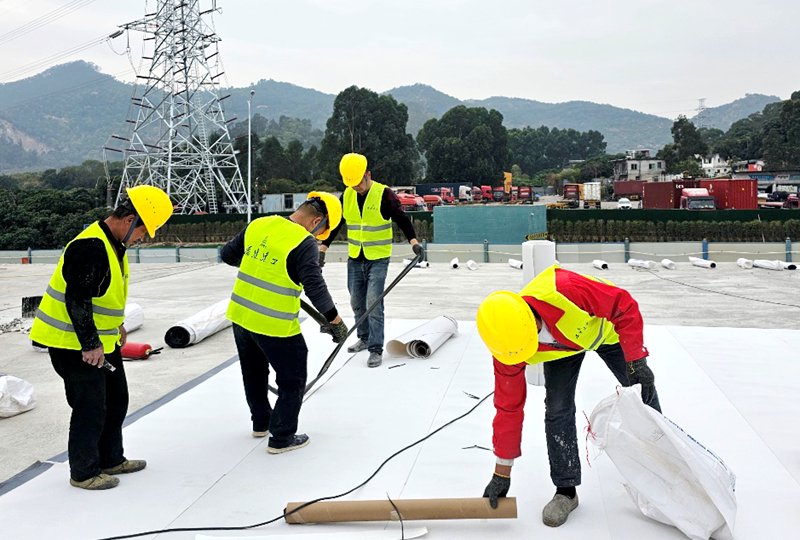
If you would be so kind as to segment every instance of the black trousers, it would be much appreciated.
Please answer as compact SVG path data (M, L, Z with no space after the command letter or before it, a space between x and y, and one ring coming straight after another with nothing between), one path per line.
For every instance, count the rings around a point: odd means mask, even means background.
M302 334L289 337L273 337L251 332L234 323L233 330L240 361L246 398L250 411L254 431L270 431L270 442L281 444L290 442L297 431L299 414L304 394L307 377L307 358L308 350ZM274 408L269 403L268 381L270 365L275 371L278 394Z
M59 376L63 379L67 401L72 410L69 433L68 450L71 479L82 481L99 474L101 469L113 467L125 461L122 437L122 425L128 410L129 397L126 377L119 346L113 352L104 356L117 370L113 372L83 362L81 351L55 348L48 348L52 364Z

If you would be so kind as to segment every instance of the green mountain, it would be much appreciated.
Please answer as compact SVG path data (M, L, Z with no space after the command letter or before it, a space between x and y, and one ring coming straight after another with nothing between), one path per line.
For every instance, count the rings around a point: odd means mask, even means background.
M127 136L131 127L127 122L134 86L97 71L97 67L87 62L77 61L51 68L30 78L0 85L0 173L31 169L56 168L80 163L87 159L102 159L102 149L112 134ZM502 113L506 127L541 126L600 131L606 138L609 153L642 147L656 149L671 141L671 120L609 105L580 101L553 104L518 98L494 97L482 100L459 100L422 83L393 89L387 92L408 107L409 117L408 131L415 135L428 119L437 118L458 104L495 108ZM307 140L317 141L332 111L335 95L272 80L260 80L254 85L243 88L224 88L226 117L237 132L246 132L247 102L253 89L251 113L260 126L278 131L277 136L286 135L292 131L304 133ZM762 110L765 103L779 99L772 96L749 95L730 104L705 111L704 117L710 124L722 126ZM119 154L112 153L110 159L118 159ZM305 123L292 119L305 119Z
M706 109L696 115L691 119L694 124L699 127L712 127L727 131L731 126L736 121L746 117L755 112L761 112L765 106L771 103L781 101L778 96L774 96L759 94L746 94L745 96L734 101L720 106Z

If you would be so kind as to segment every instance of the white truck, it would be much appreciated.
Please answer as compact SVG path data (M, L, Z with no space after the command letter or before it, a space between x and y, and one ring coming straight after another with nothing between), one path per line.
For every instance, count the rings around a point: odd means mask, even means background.
M583 208L585 209L592 208L601 209L601 182L587 182L582 184L581 185L581 199L583 202Z

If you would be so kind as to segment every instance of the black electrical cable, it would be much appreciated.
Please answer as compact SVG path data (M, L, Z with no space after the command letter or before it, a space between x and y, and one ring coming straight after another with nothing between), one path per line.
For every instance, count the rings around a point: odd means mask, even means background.
M387 463L402 453L425 441L445 428L469 415L491 396L495 393L491 392L481 399L465 413L449 421L422 438L397 451L384 460L374 472L363 482L343 493L331 496L321 497L305 503L299 506L290 512L285 512L275 518L262 522L250 525L242 526L200 527L192 527L170 528L143 532L126 535L101 538L97 540L122 540L151 535L179 532L222 531L237 531L253 529L276 522L302 509L319 502L343 497L361 488L373 479Z
M800 305L786 303L755 298L748 297L706 288L672 279L661 276L651 270L642 268L645 271L660 279L688 287L703 291L721 295L750 301L796 308L800 309Z

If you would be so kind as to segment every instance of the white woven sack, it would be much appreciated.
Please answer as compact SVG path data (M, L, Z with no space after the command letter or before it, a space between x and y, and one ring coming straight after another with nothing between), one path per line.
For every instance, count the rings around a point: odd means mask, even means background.
M610 458L626 482L625 487L639 509L645 516L677 528L689 538L699 540L731 540L737 507L735 496L735 476L717 456L671 421L642 402L639 384L626 388L619 387L617 392L600 402L593 411L590 418L591 429L590 440Z
M36 406L36 402L33 385L25 380L9 375L0 375L0 418L7 418L30 410Z

